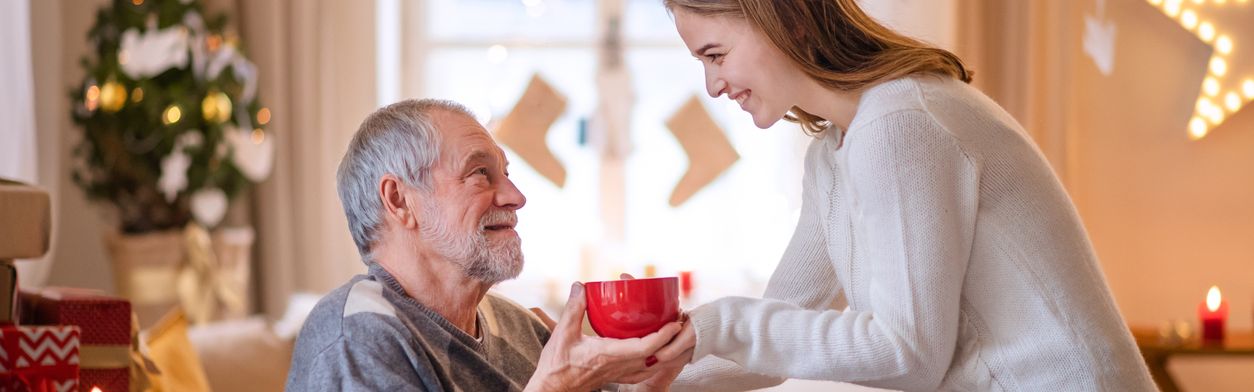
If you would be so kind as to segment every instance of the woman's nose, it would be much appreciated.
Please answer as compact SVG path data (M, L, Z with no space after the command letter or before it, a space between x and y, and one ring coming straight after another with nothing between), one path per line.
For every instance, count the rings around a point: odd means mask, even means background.
M706 71L706 86L708 95L713 98L718 98L725 89L727 84L722 79L717 77L715 73Z

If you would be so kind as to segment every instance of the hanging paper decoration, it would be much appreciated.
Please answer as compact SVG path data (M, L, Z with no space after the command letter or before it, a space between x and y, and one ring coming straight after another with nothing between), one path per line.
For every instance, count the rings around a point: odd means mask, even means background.
M552 125L566 109L566 99L536 73L531 79L524 92L509 114L502 120L494 133L496 139L511 149L537 172L560 188L564 186L566 171L564 167L547 146L546 136Z
M673 115L667 121L667 125L681 145L689 160L689 167L672 192L669 203L673 207L680 206L696 193L713 181L739 159L739 155L722 130L714 121L702 105L699 98L694 95Z

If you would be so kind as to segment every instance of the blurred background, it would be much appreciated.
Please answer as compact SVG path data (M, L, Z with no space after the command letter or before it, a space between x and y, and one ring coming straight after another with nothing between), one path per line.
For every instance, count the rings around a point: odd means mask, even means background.
M548 149L507 146L512 178L529 200L519 214L526 266L521 276L496 288L523 305L560 310L571 281L609 280L621 273L692 276L689 306L726 295L760 296L798 220L803 151L810 138L786 121L762 131L732 101L711 99L704 91L702 69L683 46L660 0L208 0L195 2L210 27L204 35L213 60L215 38L239 55L232 75L256 89L255 105L223 86L245 120L228 120L261 149L251 164L235 149L235 164L251 183L215 203L205 202L192 189L213 182L193 176L178 198L220 219L199 220L219 238L232 229L245 230L232 262L219 267L236 277L243 308L197 323L190 333L210 383L217 390L272 390L282 386L292 331L315 298L365 270L348 233L335 188L335 168L360 120L378 107L407 98L436 97L465 103L492 130L514 118L543 125L517 129ZM1066 186L1090 234L1116 300L1128 324L1167 337L1196 335L1200 304L1212 286L1219 287L1231 310L1226 322L1230 335L1249 334L1254 320L1254 111L1246 109L1254 93L1254 4L1241 0L862 0L862 7L887 25L960 55L975 72L975 85L1023 123ZM85 164L78 147L96 115L91 87L106 111L110 82L123 84L122 113L140 103L137 78L80 62L84 58L104 58L99 45L125 31L93 30L103 11L160 9L162 0L3 0L0 78L0 175L40 186L52 196L51 248L43 258L17 262L22 287L65 286L96 289L135 300L134 265L122 265L118 235L148 234L127 229L110 201L92 197L70 175ZM1247 390L1254 382L1254 358L1241 355L1174 356L1166 367L1182 390ZM230 338L274 348L250 360L196 343ZM861 390L851 385L792 381L776 390ZM157 44L123 57L124 62L166 55ZM179 29L186 40L189 21L161 17L157 27ZM681 141L711 135L724 135L729 146ZM683 179L690 167L714 171L708 181ZM714 126L668 126L675 120L707 118ZM700 104L695 112L679 110L695 96ZM248 371L231 367L268 360ZM550 153L558 166L539 164ZM212 14L225 17L217 31ZM265 169L249 176L247 166Z

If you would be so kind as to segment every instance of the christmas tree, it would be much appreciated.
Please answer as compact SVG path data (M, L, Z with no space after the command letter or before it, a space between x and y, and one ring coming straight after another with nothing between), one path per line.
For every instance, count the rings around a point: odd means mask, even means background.
M237 36L226 31L226 15L205 18L202 5L196 0L117 0L100 10L87 36L95 51L81 60L86 72L82 85L71 87L73 121L83 130L82 139L75 149L76 165L71 176L92 200L106 202L117 209L123 233L138 233L182 227L194 219L205 226L215 226L221 219L231 198L269 174L275 143L265 130L271 115L257 97L257 68L245 58Z

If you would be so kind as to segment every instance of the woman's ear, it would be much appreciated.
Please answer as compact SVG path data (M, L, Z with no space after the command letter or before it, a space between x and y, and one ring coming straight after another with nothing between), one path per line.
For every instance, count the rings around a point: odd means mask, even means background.
M401 180L392 174L386 174L380 179L378 187L379 196L383 206L385 219L394 222L398 227L413 228L417 226L417 215L411 206L418 204L409 198L416 196Z

